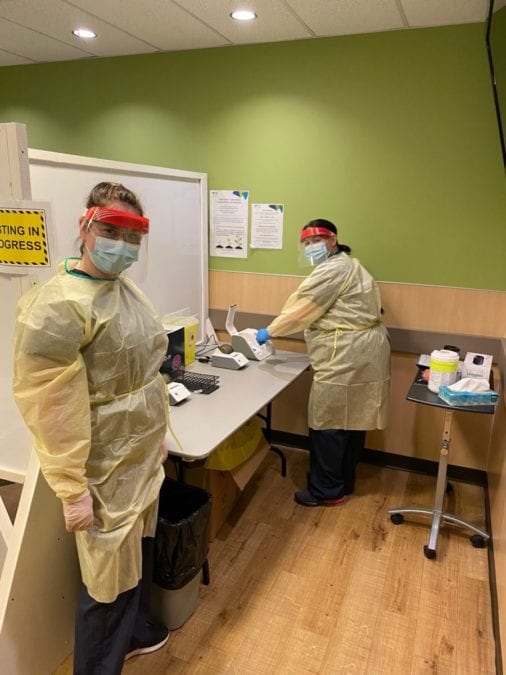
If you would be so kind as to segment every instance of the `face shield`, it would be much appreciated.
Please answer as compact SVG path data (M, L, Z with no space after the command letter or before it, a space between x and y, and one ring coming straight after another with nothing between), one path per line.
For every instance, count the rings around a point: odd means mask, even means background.
M335 237L335 233L322 227L310 227L303 229L300 236L298 261L300 267L307 268L313 267L319 264L328 258L332 249L331 242L332 237Z
M96 267L107 274L117 274L128 269L128 275L136 281L143 281L147 275L149 219L133 213L102 207L90 207L84 215L88 230L92 231L95 237L95 246L93 251L89 251L90 258Z

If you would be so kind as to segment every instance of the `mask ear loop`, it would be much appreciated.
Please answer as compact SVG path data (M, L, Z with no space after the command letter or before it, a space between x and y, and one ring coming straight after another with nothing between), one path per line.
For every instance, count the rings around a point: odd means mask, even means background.
M99 207L95 207L93 214L88 220L86 224L86 228L87 232L92 232L91 230L91 226ZM84 241L83 240L84 248L88 253L90 256L90 252L88 247ZM95 233L93 233L95 237L96 237Z
M88 232L91 231L91 226L95 216L99 208L100 207L96 206L94 211L92 215L89 219L86 226Z

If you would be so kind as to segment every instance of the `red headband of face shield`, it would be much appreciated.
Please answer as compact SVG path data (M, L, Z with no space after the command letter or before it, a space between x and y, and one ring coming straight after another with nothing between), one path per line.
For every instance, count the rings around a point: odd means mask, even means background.
M145 217L128 212L101 207L90 207L84 215L84 219L88 221L95 221L104 222L115 226L135 229L146 235L149 231L149 219Z
M329 237L331 236L335 236L335 233L325 228L321 227L308 227L303 230L300 235L300 240L301 242L306 239L310 237L321 236Z

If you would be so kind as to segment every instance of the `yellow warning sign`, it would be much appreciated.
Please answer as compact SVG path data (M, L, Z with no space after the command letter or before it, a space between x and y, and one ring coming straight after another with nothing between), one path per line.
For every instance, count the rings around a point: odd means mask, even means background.
M47 229L46 211L41 209L7 208L0 207L0 264L29 266L33 267L50 265Z

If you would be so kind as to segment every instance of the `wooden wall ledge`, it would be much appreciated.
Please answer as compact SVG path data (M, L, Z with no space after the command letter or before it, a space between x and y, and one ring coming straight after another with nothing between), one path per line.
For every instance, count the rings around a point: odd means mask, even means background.
M462 356L469 351L491 354L495 363L499 363L501 354L506 360L506 341L496 337L489 337L468 334L410 329L386 325L391 339L391 346L393 351L419 354L424 353L429 353L434 349L441 349L446 343L460 347ZM275 315L243 312L237 312L235 316L235 327L239 330L250 327L258 328L267 326L273 321ZM210 309L210 319L215 329L224 331L227 311L222 309ZM299 333L289 336L293 339L303 340L303 333Z

